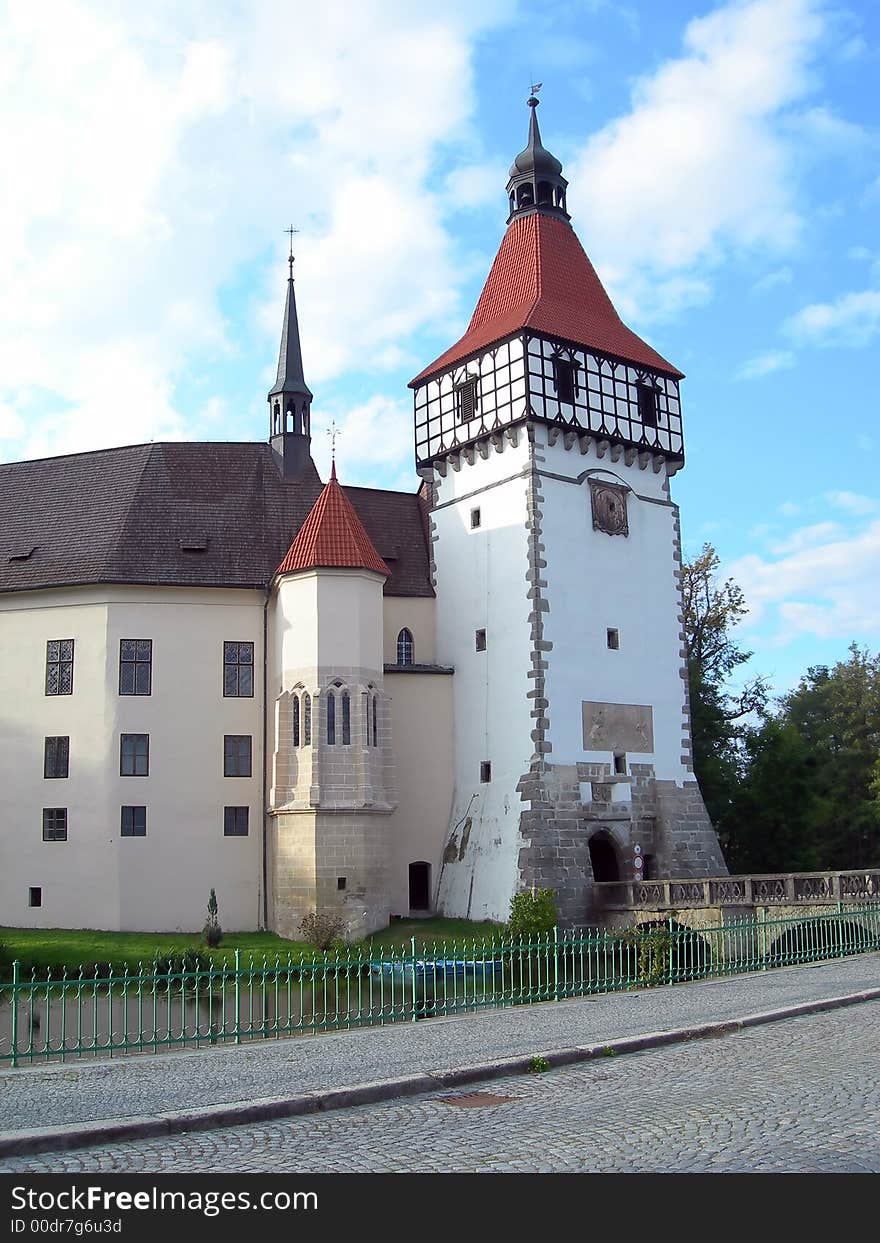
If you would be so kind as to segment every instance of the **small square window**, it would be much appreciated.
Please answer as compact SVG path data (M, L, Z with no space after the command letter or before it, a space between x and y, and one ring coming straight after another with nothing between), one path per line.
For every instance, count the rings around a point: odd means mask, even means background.
M480 765L480 779L481 783L489 783L491 780L491 762L487 761L483 761Z
M47 641L46 678L45 694L49 696L73 694L74 639Z
M32 908L42 907L42 887L29 887L29 893L28 906Z
M42 812L42 836L44 842L67 841L67 808L44 808Z
M626 753L614 753L614 773L625 775L627 772L626 757Z
M67 778L69 774L69 736L64 736L45 737L44 754L44 779L58 779Z
M470 509L470 520L471 528L474 529L481 527L481 511L479 507Z
M149 734L122 734L120 744L120 776L149 776Z
M475 632L475 651L480 652L485 651L487 646L486 629L477 629Z
M224 672L223 691L224 697L254 697L254 642L225 641L223 646L224 658Z
M252 773L252 735L225 735L224 740L224 777L250 777Z
M146 696L151 695L152 639L121 639L120 644L119 687L119 695L133 695Z
M341 876L337 878L337 890L342 891L346 890L347 886L347 877Z
M146 836L146 806L121 806L121 837L139 837Z
M619 650L619 631L615 628L608 628L606 632L607 640L607 647L611 650Z
M249 831L248 823L249 817L249 808L245 806L226 806L224 810L224 836L247 836Z

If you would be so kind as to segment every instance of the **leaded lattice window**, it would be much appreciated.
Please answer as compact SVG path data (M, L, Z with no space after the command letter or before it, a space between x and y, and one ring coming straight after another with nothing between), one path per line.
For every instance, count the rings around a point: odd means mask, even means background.
M299 696L295 694L292 699L292 727L293 747L298 748L301 744L300 719L300 701Z
M312 699L308 692L303 695L303 746L311 746L312 716Z
M224 645L224 697L252 697L254 693L254 642L226 641Z
M342 745L351 745L351 708L350 695L348 691L343 691L341 698L342 720Z
M69 774L69 737L65 736L45 737L44 760L44 778L49 779L67 778Z
M46 680L45 695L68 695L73 693L74 639L47 641Z
M121 639L120 644L119 695L151 695L152 640L146 639Z
M397 639L397 665L412 665L414 662L414 642L412 634L408 628L403 628L399 633Z
M332 691L328 691L326 698L326 711L327 745L335 745L336 741L336 697Z

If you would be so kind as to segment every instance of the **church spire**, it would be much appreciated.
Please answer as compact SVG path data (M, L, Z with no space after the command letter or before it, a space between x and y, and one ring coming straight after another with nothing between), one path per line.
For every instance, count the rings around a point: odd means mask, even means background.
M292 239L296 230L289 228L291 243L288 260L289 273L275 386L269 391L271 444L279 459L285 478L297 478L306 462L311 463L310 450L310 408L313 394L305 383L294 286Z
M528 143L515 159L511 167L507 187L510 210L509 222L516 217L535 212L570 219L566 209L566 191L568 182L562 175L562 163L543 146L537 116L538 99L537 92L541 87L535 85L527 102L530 112Z

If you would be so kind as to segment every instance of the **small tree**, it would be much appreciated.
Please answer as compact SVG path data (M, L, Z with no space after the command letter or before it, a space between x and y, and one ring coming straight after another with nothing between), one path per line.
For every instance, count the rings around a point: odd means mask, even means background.
M325 951L335 942L339 940L346 927L346 922L342 916L335 912L330 911L322 913L310 912L303 917L300 926L305 939L316 946L320 951Z
M538 936L549 934L558 923L558 913L555 891L550 888L519 892L511 899L508 927L513 935Z
M222 929L219 922L219 905L214 888L211 888L209 898L206 909L207 915L203 931L205 943L208 948L216 948L222 941Z

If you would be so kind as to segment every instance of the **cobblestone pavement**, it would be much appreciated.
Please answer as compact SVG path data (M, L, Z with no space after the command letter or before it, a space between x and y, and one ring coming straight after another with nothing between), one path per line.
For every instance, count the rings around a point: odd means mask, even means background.
M850 1008L793 1019L726 1036L520 1077L501 1079L459 1091L348 1109L300 1119L0 1161L0 1172L251 1172L290 1173L348 1171L526 1172L655 1171L880 1172L880 1002L867 1002ZM481 1091L510 1100L473 1107L451 1105L448 1098Z
M666 987L503 1009L428 1021L188 1052L116 1058L112 1061L76 1061L0 1072L0 1130L5 1131L160 1113L285 1096L422 1072L485 1064L496 1058L524 1055L728 1019L880 987L880 954L870 953L836 961ZM839 1023L845 1027L859 1006L845 1011Z

